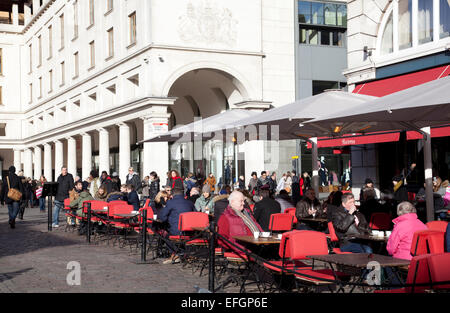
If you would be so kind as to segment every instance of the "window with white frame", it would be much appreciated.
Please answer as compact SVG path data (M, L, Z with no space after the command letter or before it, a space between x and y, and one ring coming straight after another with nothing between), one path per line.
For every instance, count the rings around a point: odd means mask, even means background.
M423 45L427 43L450 37L450 0L440 0L436 1L430 0L399 0L392 2L391 7L387 10L388 18L386 18L384 23L381 27L382 33L380 40L380 54L384 55L417 46ZM439 25L439 30L435 30L435 25Z

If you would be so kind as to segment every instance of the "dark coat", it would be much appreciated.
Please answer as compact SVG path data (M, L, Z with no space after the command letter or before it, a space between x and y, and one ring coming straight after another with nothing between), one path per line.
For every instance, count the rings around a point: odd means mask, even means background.
M160 180L158 177L156 180L149 182L149 195L150 199L154 200L156 196L160 190Z
M450 252L450 223L448 223L445 235L445 250L446 252Z
M136 191L134 190L127 194L127 200L128 204L133 205L133 207L135 211L139 211L140 205L139 197Z
M104 180L101 180L101 184L105 185L106 189L108 194L112 192L113 186L113 182L110 177L111 176L107 176ZM119 183L118 190L120 190L120 185Z
M161 211L159 215L159 219L163 222L169 222L169 235L179 235L180 233L178 229L179 215L185 212L196 212L195 206L191 201L184 199L184 195L175 195L172 199L168 201L166 205Z
M137 173L133 173L132 177L130 179L129 174L126 177L126 184L130 184L134 186L134 189L137 193L141 193L142 191L142 185L141 180L138 174Z
M309 217L312 216L308 213L308 209L312 208L311 207L311 201L309 198L305 197L300 201L296 204L296 211L295 216L296 214L297 219ZM317 217L321 217L325 215L323 212L323 210L319 200L315 199L313 205L314 209L318 210L317 211L316 215Z
M69 198L69 191L73 189L74 187L74 180L72 174L68 173L64 176L60 175L57 180L58 185L56 197L56 200L63 202L66 198Z
M126 197L124 196L122 192L116 191L118 192L113 192L108 194L106 201L109 203L109 202L119 200L126 201Z
M349 214L347 210L346 210L342 205L333 210L332 221L336 234L340 240L340 244L344 245L348 243L348 239L351 235L360 234L366 234L369 229L368 224L363 214L357 211L353 214ZM355 221L355 214L360 222L356 227Z
M255 204L254 211L254 217L264 231L269 231L269 227L270 217L272 214L281 213L281 208L280 204L276 201L270 198L263 198L263 199Z
M11 188L14 188L18 190L23 194L25 193L25 190L22 183L20 179L15 173L10 171L8 175L8 176L4 177L3 184L1 191L0 198L1 202L5 202L7 204L11 204L15 201L7 197L8 191L9 193L8 182L7 177L8 177L9 177L10 185Z

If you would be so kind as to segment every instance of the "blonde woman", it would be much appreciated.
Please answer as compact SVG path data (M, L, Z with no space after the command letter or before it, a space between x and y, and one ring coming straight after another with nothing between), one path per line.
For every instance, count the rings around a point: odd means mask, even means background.
M284 189L289 193L291 193L292 187L292 175L290 171L289 170L286 174L286 177L284 185Z

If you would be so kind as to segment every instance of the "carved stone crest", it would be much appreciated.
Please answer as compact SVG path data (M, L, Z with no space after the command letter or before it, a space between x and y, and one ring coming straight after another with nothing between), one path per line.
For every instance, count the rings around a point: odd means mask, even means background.
M178 32L182 41L189 43L194 43L198 42L210 44L219 43L232 47L236 45L237 31L236 31L238 22L233 16L232 12L227 8L223 8L219 7L216 1L206 0L198 0L194 1L191 1L187 4L186 13L179 17Z

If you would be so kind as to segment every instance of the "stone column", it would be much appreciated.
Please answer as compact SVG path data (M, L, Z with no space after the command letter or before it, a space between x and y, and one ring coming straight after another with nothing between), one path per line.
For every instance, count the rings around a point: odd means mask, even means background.
M40 1L38 0L32 0L32 4L33 10L32 14L35 15L36 15L40 8Z
M67 164L68 173L72 174L74 180L77 175L77 165L76 160L77 162L76 153L76 140L72 137L68 137L67 140L68 145Z
M130 130L129 126L125 123L118 123L119 129L119 176L122 182L126 182L126 178L131 162L130 138Z
M24 150L24 175L25 177L29 177L31 178L33 174L33 166L32 153L31 149L28 148Z
M82 134L82 177L81 177L84 181L89 175L91 171L92 167L92 140L90 135L86 133Z
M21 150L14 150L14 166L16 169L16 173L17 173L22 169L21 154Z
M151 171L155 171L159 176L163 178L165 185L165 178L168 171L168 167L169 147L167 142L148 142L143 144L144 145L143 158L143 176L149 175ZM143 139L145 140L168 131L168 113L157 116L148 116L143 118L143 132L144 130Z
M25 4L24 5L24 24L27 25L31 20L32 15L31 8L29 5Z
M50 144L49 143L45 143L47 144L44 144L44 175L49 182L54 181L52 175L52 149Z
M18 5L17 3L13 3L12 6L12 17L13 25L18 26L19 24L19 14Z
M34 179L40 180L39 179L42 174L42 149L40 146L36 146L35 148L34 146Z
M109 131L103 128L99 128L101 129L98 129L99 135L99 175L101 175L102 171L106 171L109 175L110 166L109 161Z
M54 140L55 146L55 177L54 181L57 181L57 179L61 173L61 169L63 165L63 144L61 141L57 140L55 142Z

